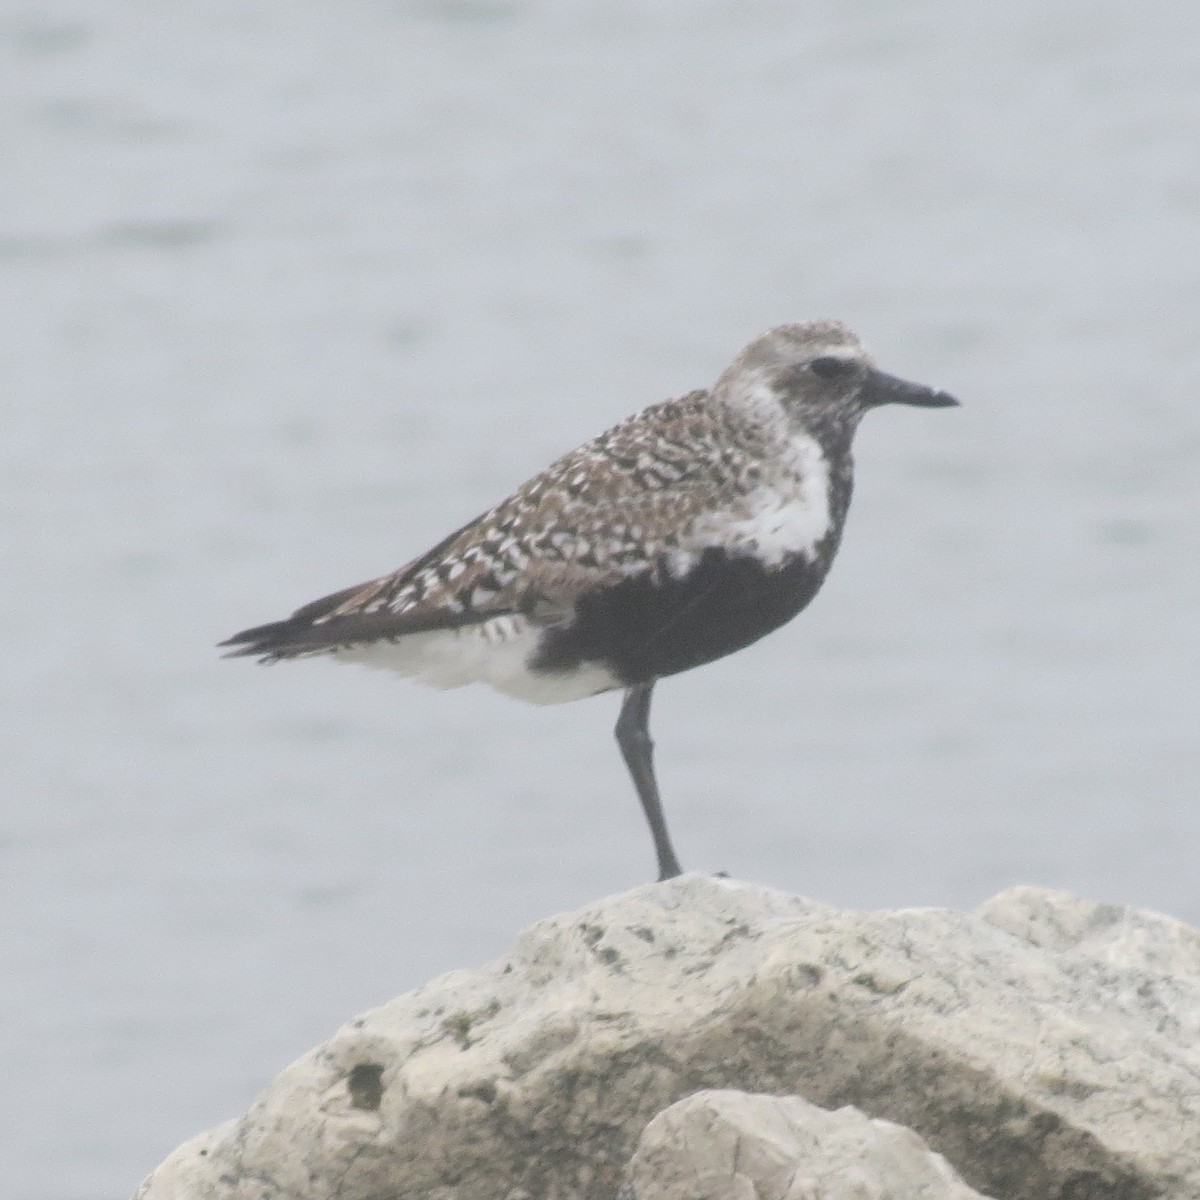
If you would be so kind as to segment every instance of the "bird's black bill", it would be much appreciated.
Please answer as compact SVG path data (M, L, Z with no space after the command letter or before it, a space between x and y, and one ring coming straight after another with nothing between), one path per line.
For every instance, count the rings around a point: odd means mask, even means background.
M868 374L862 393L871 405L895 403L931 408L956 406L960 403L948 393L902 379L877 370L871 370Z

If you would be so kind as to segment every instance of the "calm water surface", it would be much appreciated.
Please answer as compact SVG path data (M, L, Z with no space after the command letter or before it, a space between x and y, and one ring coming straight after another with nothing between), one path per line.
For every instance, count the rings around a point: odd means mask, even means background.
M864 333L886 369L953 389L961 411L875 413L859 436L859 487L842 555L821 598L797 623L745 653L662 686L655 721L666 801L683 861L852 906L969 905L1014 882L1036 882L1200 919L1197 715L1200 589L1200 64L1196 4L856 2L570 3L64 0L0 5L1 544L3 556L0 796L0 1159L8 1193L23 1200L120 1198L180 1139L238 1112L276 1071L353 1014L443 970L496 956L525 923L648 879L652 852L610 733L616 697L539 711L479 690L444 694L320 662L264 670L216 658L216 639L398 564L487 506L554 456L643 404L707 383L749 337L782 320L836 314Z

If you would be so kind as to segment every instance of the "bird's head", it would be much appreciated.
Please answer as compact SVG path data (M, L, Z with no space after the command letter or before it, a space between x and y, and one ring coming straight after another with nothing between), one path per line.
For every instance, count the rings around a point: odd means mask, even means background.
M778 326L751 342L718 380L715 391L737 404L768 398L781 405L793 425L818 434L823 432L851 434L865 411L891 402L929 408L954 406L959 402L947 393L880 372L856 335L838 321L822 320Z

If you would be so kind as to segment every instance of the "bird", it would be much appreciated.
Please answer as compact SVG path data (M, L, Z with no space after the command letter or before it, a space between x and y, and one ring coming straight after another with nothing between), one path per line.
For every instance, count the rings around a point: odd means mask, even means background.
M533 705L559 704L618 690L623 693L615 736L651 833L660 882L683 873L662 810L649 725L652 694L657 682L741 650L787 622L814 600L841 542L853 485L852 440L863 415L887 403L937 409L959 404L951 394L881 372L857 335L839 321L824 319L780 325L749 342L712 386L649 406L560 458L479 517L397 570L306 604L285 619L247 629L221 643L230 657L253 656L265 662L320 656L385 669L443 689L479 682Z

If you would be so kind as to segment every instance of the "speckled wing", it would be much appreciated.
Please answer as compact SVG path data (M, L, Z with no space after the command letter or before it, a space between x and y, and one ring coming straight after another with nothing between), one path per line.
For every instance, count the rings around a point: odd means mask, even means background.
M646 409L560 459L498 505L395 573L332 594L301 608L287 620L247 630L228 640L236 655L260 655L267 659L296 657L430 630L456 628L514 612L548 625L568 618L579 595L662 569L672 553L687 549L688 534L701 516L732 505L753 481L755 431L708 402L708 392L699 391Z

